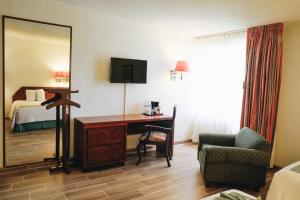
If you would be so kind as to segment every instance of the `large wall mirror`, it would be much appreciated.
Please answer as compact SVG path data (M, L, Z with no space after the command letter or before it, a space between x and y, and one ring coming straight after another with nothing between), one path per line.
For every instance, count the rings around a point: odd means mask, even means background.
M41 105L41 102L51 98L53 94L48 92L49 89L64 89L69 90L70 86L71 48L71 41L72 27L18 18L3 16L3 31L4 43L3 47L4 57L4 69L3 74L4 94L4 159L5 167L41 162L55 157L56 141L56 109L45 110L47 109Z

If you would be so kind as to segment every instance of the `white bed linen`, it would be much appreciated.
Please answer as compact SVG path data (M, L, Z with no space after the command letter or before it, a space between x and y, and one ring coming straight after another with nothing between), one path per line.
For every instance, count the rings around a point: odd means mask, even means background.
M292 171L290 169L299 165L300 165L300 161L297 162L292 164L282 169L274 174L266 199L269 200L300 200L300 174Z
M51 109L47 110L45 107L41 106L41 101L15 101L12 106L9 115L9 116L11 120L12 118L11 129L13 129L15 124L21 124L33 122L56 120L56 109Z
M234 192L249 198L255 199L257 198L253 196L241 191L234 189L229 189L231 190L223 191L223 193L228 194ZM201 200L213 200L217 197L220 197L220 193L218 193L213 195L200 199Z
M9 118L12 119L13 119L14 116L16 112L18 112L19 109L29 107L41 107L41 105L42 101L31 101L21 100L17 100L12 103L11 108L9 114Z
M16 112L15 117L13 121L15 121L15 123L20 124L32 122L44 121L55 120L56 118L56 109L52 109L48 110L44 107L29 107L25 108L22 108L17 111L19 112Z

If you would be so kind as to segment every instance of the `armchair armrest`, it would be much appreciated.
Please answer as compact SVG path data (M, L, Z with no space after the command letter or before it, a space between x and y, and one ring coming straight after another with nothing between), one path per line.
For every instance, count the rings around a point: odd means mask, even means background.
M247 165L265 168L267 169L269 166L270 159L270 155L268 152L252 149L247 149L235 147L227 147L207 146L209 147L205 148L205 152L206 162L213 163L230 163L243 165Z
M198 152L202 149L202 145L205 144L221 146L234 146L235 139L235 135L227 134L220 134L204 133L200 133L199 136Z

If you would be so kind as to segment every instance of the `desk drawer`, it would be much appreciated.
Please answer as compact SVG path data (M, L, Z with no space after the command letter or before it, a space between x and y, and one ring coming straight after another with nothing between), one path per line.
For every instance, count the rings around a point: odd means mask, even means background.
M113 144L105 145L94 147L89 148L87 152L88 153L87 158L88 156L88 161L87 159L88 164L103 164L117 162L126 160L125 159L125 152L124 143L120 143L116 144Z
M125 139L125 127L123 126L112 126L112 127L92 128L87 130L87 142L89 147L96 146L98 146L106 144L113 144L123 142Z

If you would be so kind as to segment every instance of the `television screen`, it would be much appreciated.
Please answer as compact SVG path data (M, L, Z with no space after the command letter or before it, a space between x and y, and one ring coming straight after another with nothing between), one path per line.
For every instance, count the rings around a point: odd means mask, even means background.
M128 59L122 58L116 58L112 57L111 59L110 70L110 82L113 83L146 83L147 79L147 61L145 60Z

